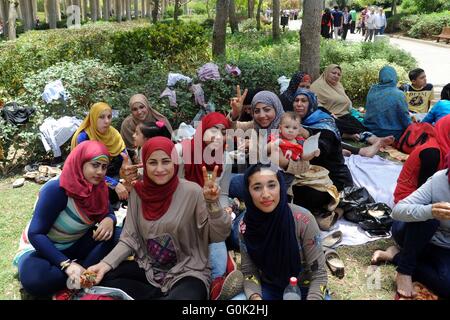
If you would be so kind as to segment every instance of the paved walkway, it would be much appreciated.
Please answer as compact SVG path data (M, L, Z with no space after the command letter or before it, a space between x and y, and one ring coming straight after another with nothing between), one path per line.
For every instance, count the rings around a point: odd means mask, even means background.
M424 43L424 41L419 41L412 39L403 39L391 37L390 39L390 43L410 53L418 62L418 66L426 71L428 82L432 83L435 87L435 92L439 93L444 85L450 82L450 45L447 47L436 46L431 43ZM349 33L346 40L355 42L364 40L361 34L351 34ZM301 20L294 21L290 21L289 28L291 30L299 30L301 26Z

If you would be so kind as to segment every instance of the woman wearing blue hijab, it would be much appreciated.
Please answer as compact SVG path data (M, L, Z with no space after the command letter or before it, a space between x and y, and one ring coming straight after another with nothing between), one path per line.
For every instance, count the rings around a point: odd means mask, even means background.
M377 136L382 137L393 135L397 142L402 134L411 122L408 109L408 105L404 93L397 88L398 77L394 68L390 66L384 66L379 73L379 83L371 87L367 96L366 103L366 112L364 116L364 126Z
M327 282L327 275L325 265L325 258L320 240L320 232L315 219L309 211L298 206L288 204L287 193L282 173L276 170L273 165L259 163L248 168L244 176L245 187L244 196L246 207L245 216L240 226L241 266L245 278L244 288L247 298L251 300L281 300L285 288L289 283L289 277L298 277L302 292L302 297L311 300L323 299Z

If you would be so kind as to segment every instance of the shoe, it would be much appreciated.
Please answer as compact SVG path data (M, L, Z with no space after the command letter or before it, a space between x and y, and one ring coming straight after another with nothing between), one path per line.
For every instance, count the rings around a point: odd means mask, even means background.
M12 184L13 189L14 188L18 188L23 186L25 182L25 178L18 178L20 179L16 179Z
M333 247L342 241L343 235L341 231L339 230L337 230L328 235L324 238L322 240L322 246L325 247L331 248Z
M229 300L234 297L240 293L244 291L243 283L244 285L244 277L241 271L237 270L234 270L225 277L219 277L213 280L211 287L211 295L210 293L211 300Z
M329 248L326 248L324 254L325 252L325 257L326 263L330 270L332 274L333 275L340 279L344 277L345 273L344 264L341 259L337 252L333 249Z
M340 215L333 211L331 212L324 212L317 215L315 217L320 230L325 231L329 231L333 225L338 221L339 216Z

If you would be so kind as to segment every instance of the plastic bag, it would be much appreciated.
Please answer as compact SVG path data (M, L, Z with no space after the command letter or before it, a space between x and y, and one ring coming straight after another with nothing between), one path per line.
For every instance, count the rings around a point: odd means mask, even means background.
M367 190L363 187L358 187L352 186L354 187L347 187L342 191L341 198L339 205L344 211L344 217L348 220L352 222L359 222L356 211L362 206L366 204L372 203L376 202L374 200Z
M5 119L8 122L14 125L20 125L25 124L29 121L29 117L35 112L35 108L31 107L26 107L18 105L16 102L10 102L5 105L0 111L1 117Z

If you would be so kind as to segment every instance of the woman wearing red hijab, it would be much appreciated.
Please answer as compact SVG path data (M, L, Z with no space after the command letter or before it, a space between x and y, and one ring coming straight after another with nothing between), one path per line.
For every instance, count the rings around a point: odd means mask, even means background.
M126 221L118 245L99 263L88 269L97 273L97 283L106 286L120 288L136 299L142 300L153 299L207 299L210 282L210 271L208 263L208 244L212 242L220 242L225 240L230 231L231 220L221 207L219 201L219 188L215 182L218 168L215 168L210 179L205 169L202 176L203 190L198 184L178 178L177 173L178 167L173 159L177 158L174 144L166 137L153 137L146 142L142 151L144 166L144 180L136 183L130 195ZM129 255L134 255L134 261L125 260Z
M79 283L80 277L87 267L100 261L113 247L113 234L116 218L110 207L108 197L108 187L105 182L106 171L109 163L109 153L107 149L102 143L95 141L86 141L75 148L70 154L66 161L61 175L45 184L40 191L31 222L22 234L20 249L14 260L18 264L20 280L25 290L32 295L41 296L50 295L65 288L68 275L75 284Z

